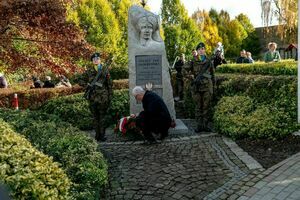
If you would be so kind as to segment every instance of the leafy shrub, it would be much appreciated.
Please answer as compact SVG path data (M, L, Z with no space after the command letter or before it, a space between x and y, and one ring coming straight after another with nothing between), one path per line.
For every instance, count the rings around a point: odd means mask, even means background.
M253 109L253 102L251 98L244 96L235 96L233 97L224 97L219 101L214 113L214 123L216 130L233 138L237 138L246 137L249 131L249 123L247 120L247 116Z
M280 61L282 62L272 63L266 63L260 62L252 64L222 64L222 65L218 67L216 71L219 73L234 73L249 74L270 75L297 75L297 62L295 61Z
M255 139L260 138L280 139L291 133L293 131L297 130L299 126L291 118L288 113L282 110L277 109L271 105L260 105L254 104L254 100L249 97L245 96L235 96L231 97L223 97L219 102L216 107L214 115L214 121L216 129L221 133L228 135L233 138L238 139L236 138L250 137Z
M62 122L57 116L44 114L36 111L34 112L26 111L20 112L2 109L0 113L0 118L2 118L14 127L18 132L26 137L34 146L48 155L52 156L55 161L59 162L66 171L69 177L74 184L71 191L70 191L73 198L80 199L99 199L99 195L107 183L107 165L101 153L97 151L97 143L87 135L76 128L65 122Z
M115 121L114 122L120 118L121 117L130 115L129 114L129 106L130 102L129 97L129 93L128 89L125 89L121 90L115 90L113 94L113 98L110 106L108 112L110 115L110 119Z
M52 113L56 115L63 121L69 122L74 126L80 129L84 130L93 129L93 118L91 113L89 109L88 102L82 97L83 95L82 93L78 94L62 97L50 100L39 109L42 111L48 113ZM117 122L120 117L129 115L129 95L128 90L113 90L113 96L112 101L108 110L108 117L106 121L107 125L111 125Z
M261 105L263 106L260 106L248 117L249 123L251 126L248 133L250 137L255 139L257 138L261 138L280 139L291 133L291 131L292 127L288 126L292 124L288 123L293 120L284 112L276 109L272 109L271 107L265 105ZM294 124L294 128L295 126L297 124Z
M51 159L35 149L31 145L25 138L12 131L10 127L0 118L0 145L1 149L0 158L0 166L1 170L0 175L0 181L2 181L9 186L12 192L11 196L15 199L69 199L69 191L71 183L64 171L60 169L58 163L54 163Z
M185 84L184 87L184 106L185 114L186 114L188 118L194 118L195 116L195 105L194 101L192 97L190 84Z
M272 76L250 75L224 74L219 74L217 77L217 85L215 94L212 105L214 107L213 111L215 116L223 113L219 113L222 109L215 107L221 99L227 97L242 96L246 96L250 98L253 104L253 108L257 109L253 119L247 119L243 116L236 114L234 123L230 121L233 131L234 137L239 137L239 134L245 136L258 137L280 138L297 130L296 120L297 118L296 112L297 108L297 76ZM194 103L191 98L190 91L186 85L185 96L185 110L189 112L189 117L193 117L194 109ZM257 118L263 118L262 114L270 113L268 117L264 116L265 122L260 121L260 123L266 123L264 132L261 124L253 124L250 130L245 129L246 126L240 126L239 123L245 124L254 123ZM221 121L215 121L215 118L213 123L220 127L218 129L221 133L229 134L229 123L224 119L224 127L220 126ZM238 133L239 131L236 126L244 133ZM272 129L270 123L274 126ZM256 129L260 129L262 131L257 131ZM265 112L260 111L260 109L264 110ZM278 125L274 125L275 121ZM224 110L228 105L226 104Z
M111 68L110 73L111 76L113 80L126 79L128 79L129 75L128 71L128 67L126 66L115 66Z
M44 112L54 114L58 116L63 121L71 123L72 125L81 129L82 130L88 130L92 128L93 126L93 118L91 113L89 109L88 101L84 100L82 92L78 94L72 95L52 99L46 102L40 109Z
M113 89L115 90L128 89L129 87L129 83L128 79L120 79L118 80L114 80L113 83Z

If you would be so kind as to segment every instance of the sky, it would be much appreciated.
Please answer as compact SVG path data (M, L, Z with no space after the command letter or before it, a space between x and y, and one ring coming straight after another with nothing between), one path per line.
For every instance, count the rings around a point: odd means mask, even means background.
M199 9L208 11L212 8L213 8L219 12L222 9L226 11L230 14L231 18L232 19L241 13L242 13L248 16L250 20L254 27L261 27L262 25L261 12L261 0L181 0L188 12L188 13L190 17L193 13L193 12ZM152 12L156 14L160 14L160 9L162 0L147 0L147 4L150 8Z

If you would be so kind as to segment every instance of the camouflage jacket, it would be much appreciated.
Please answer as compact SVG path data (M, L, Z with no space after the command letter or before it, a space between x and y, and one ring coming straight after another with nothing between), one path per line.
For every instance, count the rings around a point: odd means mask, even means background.
M184 69L185 71L189 71L192 78L192 87L193 91L212 91L213 88L215 84L214 68L210 59L206 57L207 58L203 61L194 59L190 61L189 65L185 65Z
M108 103L111 101L112 95L112 82L108 68L105 66L103 66L101 74L99 78L94 85L91 94L90 102L104 103ZM81 86L85 87L85 89L90 85L91 85L94 79L97 75L97 71L95 70L94 66L88 66L89 68L84 72L80 78L79 83Z

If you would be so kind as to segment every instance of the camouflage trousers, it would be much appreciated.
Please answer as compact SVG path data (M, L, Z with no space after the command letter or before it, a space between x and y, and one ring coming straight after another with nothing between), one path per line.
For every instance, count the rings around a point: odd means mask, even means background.
M107 126L107 112L109 105L107 104L92 102L90 102L89 105L90 110L93 115L94 119L94 121L93 122L96 134L95 138L96 140L100 140L104 138L105 136L105 130Z
M179 97L182 101L183 98L183 89L184 83L183 79L176 78L175 87L175 92Z
M197 92L193 92L192 95L193 99L195 103L195 120L196 118L198 128L203 129L207 129L208 127L209 117L208 113L210 109L210 105L212 97L212 93L209 91L201 91Z

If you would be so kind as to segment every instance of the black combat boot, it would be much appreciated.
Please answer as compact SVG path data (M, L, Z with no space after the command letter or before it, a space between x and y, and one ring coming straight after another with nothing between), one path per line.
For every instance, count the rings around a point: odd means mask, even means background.
M208 132L213 132L213 130L207 125L209 124L207 119L203 119L203 125L204 123L203 130L203 131Z
M107 140L107 138L105 136L105 129L101 128L100 127L101 130L96 132L95 140L96 139L98 141L103 142Z
M208 127L204 127L203 130L205 132L213 132L213 131L210 127L206 126Z
M204 131L203 127L199 126L195 129L193 130L197 133L199 133Z
M198 123L197 127L194 131L197 133L203 132L204 130L204 125L202 117Z
M154 138L154 133L150 131L143 131L143 133L145 141L144 140L145 144L153 144L157 143L157 141L155 137Z

